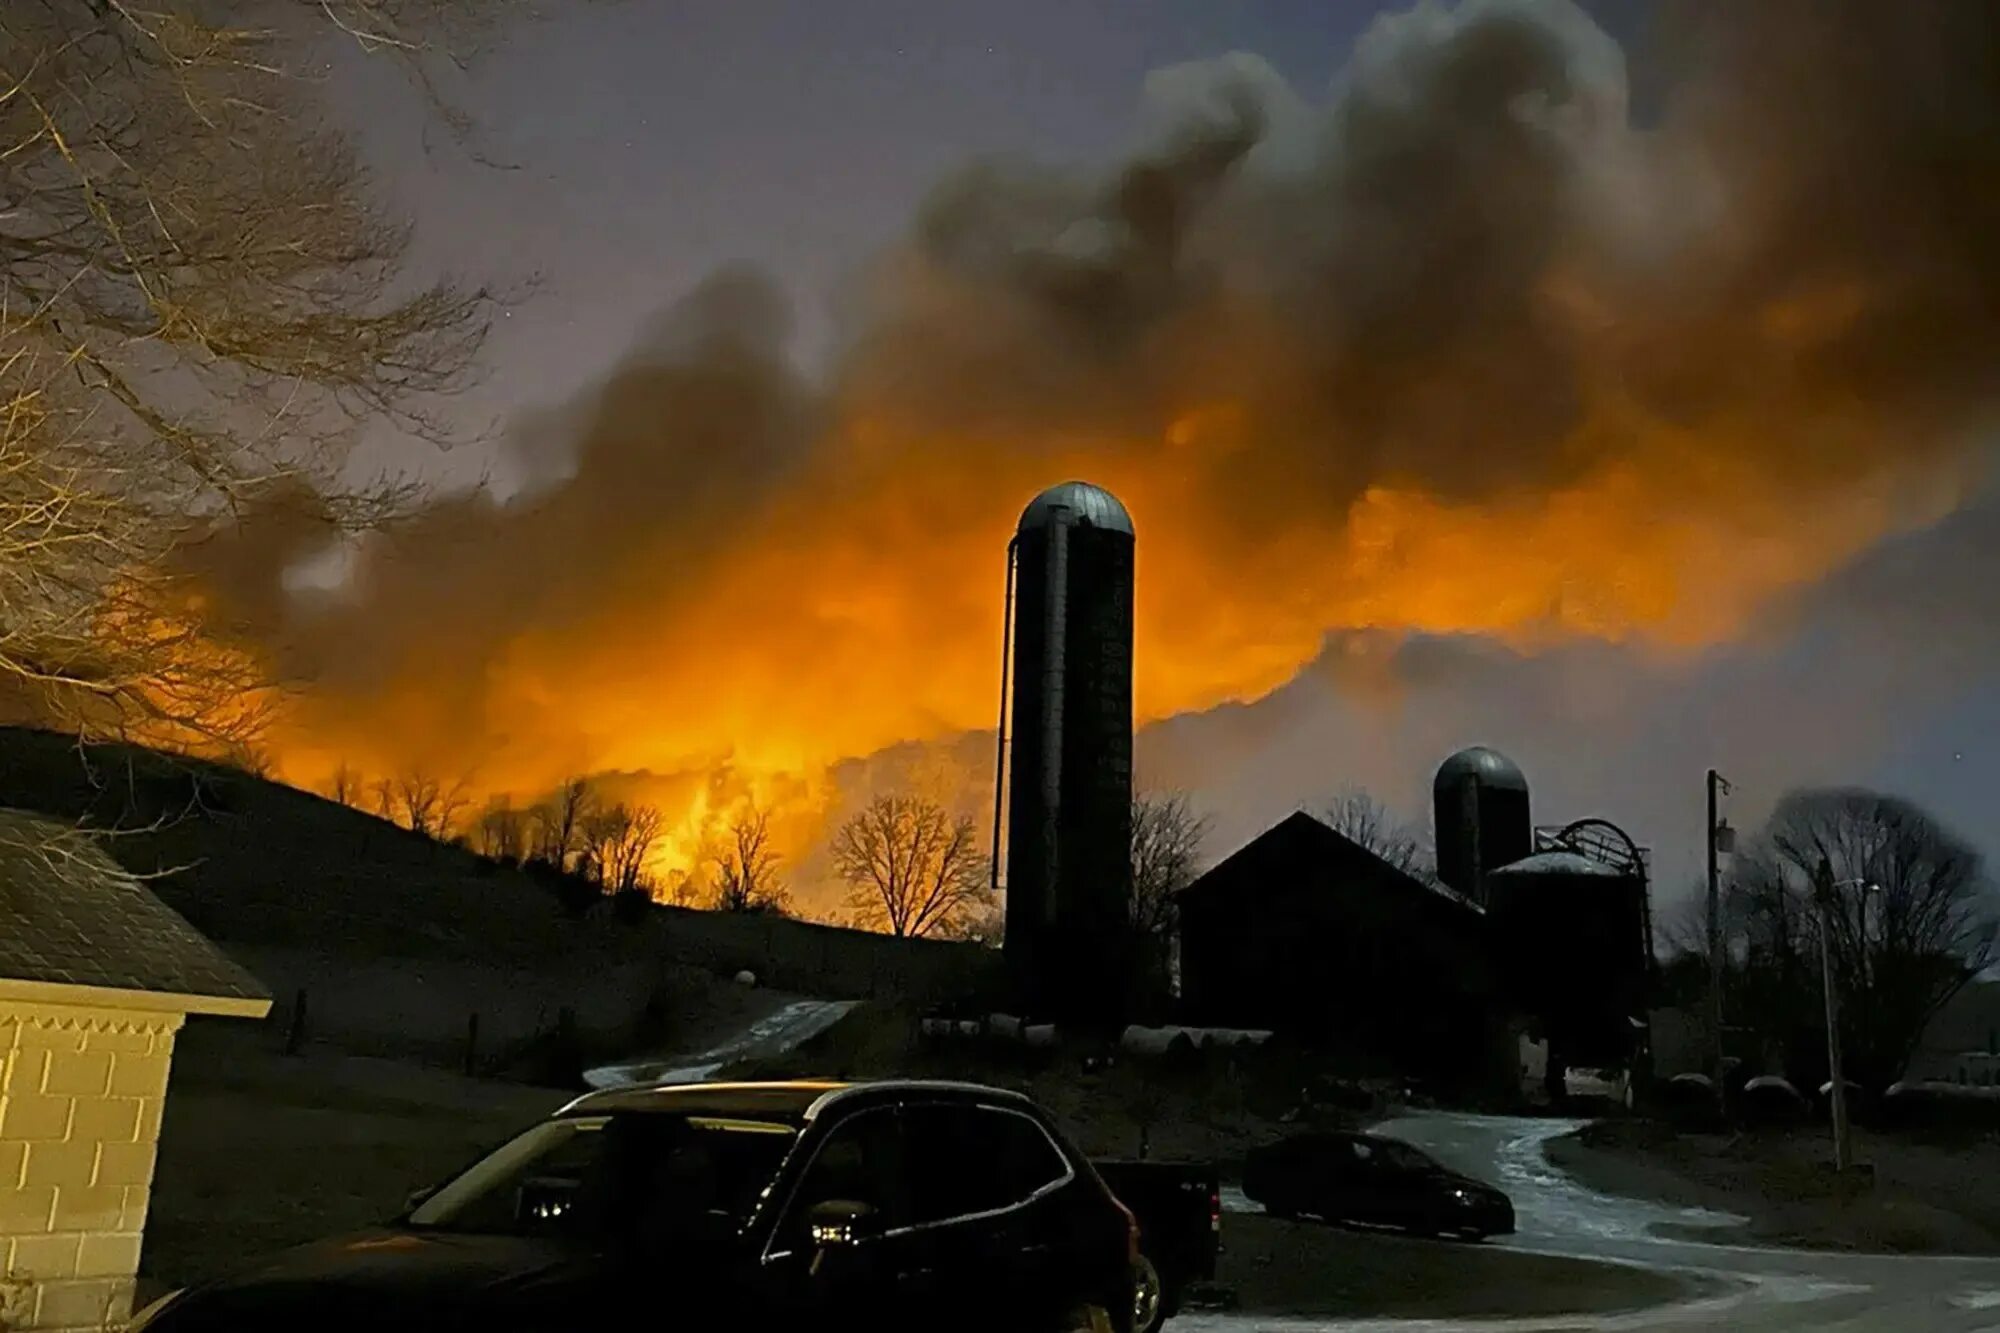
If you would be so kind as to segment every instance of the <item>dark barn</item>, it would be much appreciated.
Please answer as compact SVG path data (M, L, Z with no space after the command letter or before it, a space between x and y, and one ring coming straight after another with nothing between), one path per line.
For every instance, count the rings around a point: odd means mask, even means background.
M1481 1083L1514 1070L1512 1053L1504 1050L1504 1007L1495 995L1483 912L1458 893L1420 881L1389 864L1303 811L1277 824L1195 881L1180 895L1181 989L1186 1020L1199 1024L1271 1029L1313 1044L1375 1072L1411 1074L1457 1083Z

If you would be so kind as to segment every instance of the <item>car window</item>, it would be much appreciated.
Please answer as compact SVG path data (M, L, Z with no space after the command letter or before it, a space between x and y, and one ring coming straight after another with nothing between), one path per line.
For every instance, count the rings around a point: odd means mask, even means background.
M476 1234L547 1235L594 1241L682 1235L711 1226L724 1228L740 1224L790 1148L796 1132L788 1125L753 1121L697 1119L662 1113L558 1118L529 1129L444 1186L410 1213L409 1223L416 1228Z
M858 1112L833 1127L802 1176L782 1229L783 1243L792 1248L802 1243L807 1229L807 1217L814 1205L833 1200L860 1202L875 1210L879 1229L890 1230L910 1224L904 1136L899 1114L889 1107Z
M1070 1175L1070 1165L1037 1122L1016 1112L977 1106L936 1105L911 1107L906 1114L914 1160L920 1165L913 1178L913 1219L918 1222L940 1222L1017 1206Z

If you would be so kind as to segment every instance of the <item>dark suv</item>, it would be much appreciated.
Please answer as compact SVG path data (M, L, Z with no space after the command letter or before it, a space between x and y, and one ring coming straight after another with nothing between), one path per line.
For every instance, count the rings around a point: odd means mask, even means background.
M134 1321L146 1333L323 1328L368 1333L465 1328L500 1333L622 1327L772 1329L835 1327L982 1329L1018 1333L1124 1330L1130 1321L1136 1230L1130 1215L1035 1105L1019 1095L971 1085L907 1081L866 1084L766 1083L623 1090L590 1094L508 1142L377 1231L293 1250L230 1277L170 1296Z

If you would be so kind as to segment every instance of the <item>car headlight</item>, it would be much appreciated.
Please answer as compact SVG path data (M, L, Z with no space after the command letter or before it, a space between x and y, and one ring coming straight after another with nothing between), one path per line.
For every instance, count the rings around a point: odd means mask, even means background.
M158 1318L160 1314L182 1294L184 1289L175 1289L159 1297L135 1314L124 1327L124 1333L141 1333Z

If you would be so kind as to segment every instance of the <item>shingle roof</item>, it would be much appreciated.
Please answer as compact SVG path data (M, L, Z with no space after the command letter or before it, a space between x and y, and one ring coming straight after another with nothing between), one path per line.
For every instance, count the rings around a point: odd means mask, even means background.
M109 857L95 837L76 829L15 810L0 809L0 979L152 992L229 1001L267 1001L270 997L261 984Z

